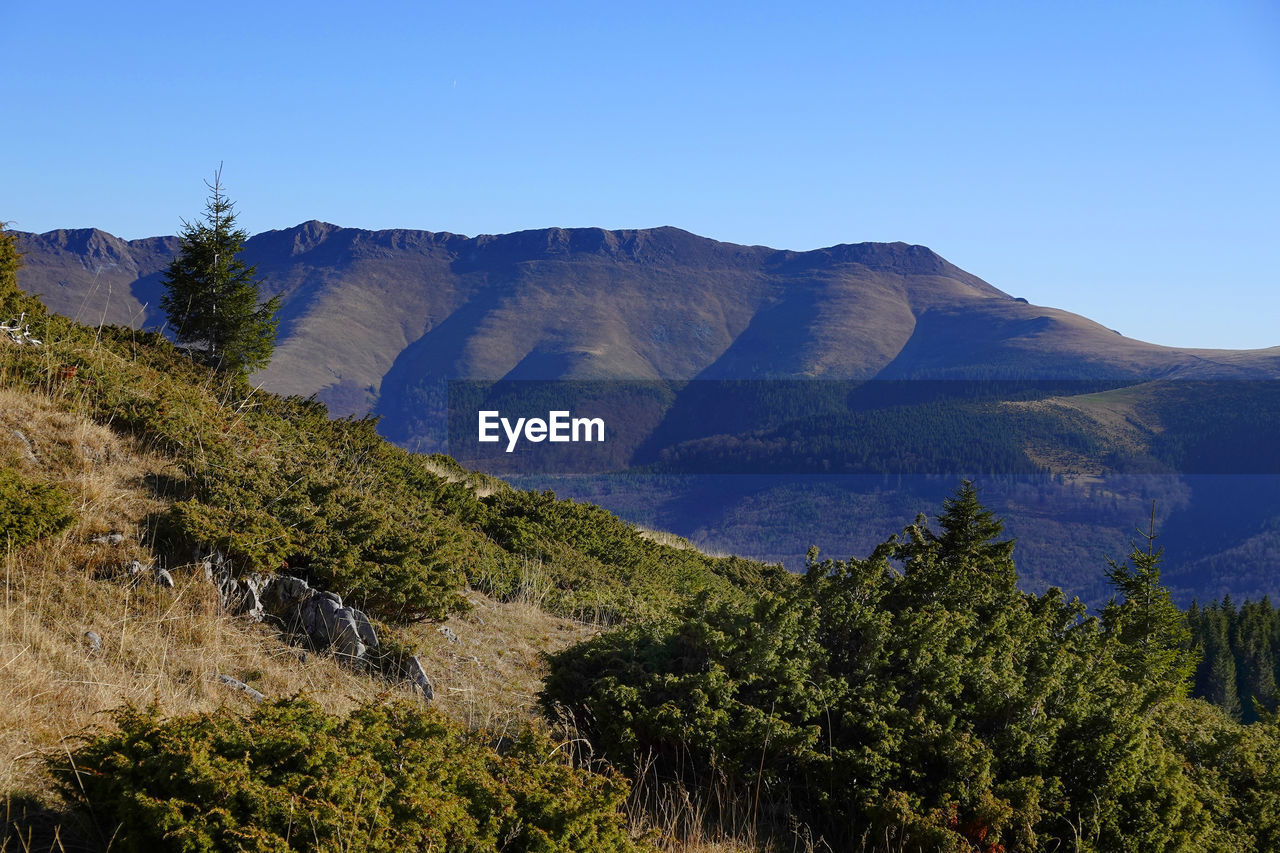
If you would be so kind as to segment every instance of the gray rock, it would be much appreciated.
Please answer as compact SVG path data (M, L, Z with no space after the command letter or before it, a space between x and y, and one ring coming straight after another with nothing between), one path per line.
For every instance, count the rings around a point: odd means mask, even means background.
M434 698L434 689L424 669L420 660L417 656L411 656L406 664L406 674L407 678L419 692L425 702L431 702Z
M313 596L315 592L305 581L289 576L275 576L261 589L261 600L266 610L276 616L289 621L293 613L303 601Z
M157 566L142 564L138 559L133 559L122 565L121 573L127 577L132 584L136 585L145 579L149 579L160 586L171 589L175 586L174 579L169 572Z
M303 630L314 645L319 648L332 647L337 654L353 659L363 657L366 652L352 610L341 606L328 595L316 595L304 600L297 611Z
M274 580L271 576L260 573L254 573L244 578L239 582L240 592L240 597L234 609L235 614L247 617L252 621L259 622L264 618L265 608L262 600L265 590Z
M354 611L348 608L340 608L335 614L338 621L338 632L333 638L333 647L337 653L352 659L359 659L364 658L367 652L367 648L360 634L359 627L354 616Z
M207 556L196 555L198 563L216 587L223 608L261 622L266 613L281 621L288 632L305 639L307 644L313 649L332 649L335 654L353 661L364 659L369 649L380 647L377 632L368 617L357 609L343 606L342 598L335 593L315 589L302 579L286 575L253 574L239 580L234 578L230 561L215 551Z
M352 608L351 610L356 626L359 638L369 649L377 649L379 646L379 640L375 629L368 618L362 611Z
M437 630L449 643L457 643L459 638L456 633L451 628L446 625L438 625Z
M256 622L262 621L264 614L262 598L263 590L273 580L270 575L256 573L249 575L242 579L236 579L232 573L230 561L215 551L212 555L199 558L196 564L202 569L207 580L215 586L222 609L235 615L242 616Z
M217 679L231 688L245 694L256 703L261 703L265 698L263 694L243 682L228 675L218 674Z
M90 539L91 544L105 544L114 546L123 543L126 537L121 533L117 532L105 533Z
M240 585L231 575L221 575L216 577L215 585L222 608L233 612L238 605L240 593Z
M13 429L12 434L20 440L24 447L24 453L25 457L29 462L38 463L32 444L22 431L18 429Z

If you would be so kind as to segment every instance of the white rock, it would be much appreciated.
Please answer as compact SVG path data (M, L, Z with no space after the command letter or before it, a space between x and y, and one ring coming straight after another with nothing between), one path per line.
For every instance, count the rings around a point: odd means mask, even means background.
M257 703L264 701L264 695L260 692L241 681L228 675L218 674L217 679L233 689L243 693Z

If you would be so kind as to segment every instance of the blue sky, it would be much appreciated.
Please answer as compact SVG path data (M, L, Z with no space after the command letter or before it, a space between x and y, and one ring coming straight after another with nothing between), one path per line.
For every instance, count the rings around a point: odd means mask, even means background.
M169 234L202 210L205 180L222 160L225 182L251 234L315 218L364 229L402 227L476 234L555 226L646 227L672 225L722 240L797 249L873 239L923 244L1014 295L1082 313L1134 337L1179 346L1262 347L1280 344L1280 5L1273 2L987 3L490 3L290 2L148 3L123 1L0 4L0 46L8 82L0 141L0 217L22 231L94 226L127 238Z

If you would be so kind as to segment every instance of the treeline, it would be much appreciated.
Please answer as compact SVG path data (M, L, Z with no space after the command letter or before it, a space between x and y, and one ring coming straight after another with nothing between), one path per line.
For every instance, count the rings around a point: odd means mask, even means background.
M1280 474L1280 382L1272 380L1165 381L1150 388L1138 405L1153 414L1162 428L1152 437L1151 454L1172 469L1185 474Z
M1123 390L1144 423L1154 426L1141 448L1113 443L1093 419L1064 407L1029 407L1018 403L1111 390L1112 382L940 382L913 380L858 383L822 382L694 382L699 394L683 393L636 459L665 472L702 473L941 474L1044 474L1046 458L1069 470L1073 460L1090 459L1117 473L1280 474L1280 382L1219 380L1149 382Z
M835 412L789 422L769 430L696 439L660 451L654 470L673 473L877 474L881 475L1048 474L1047 466L1028 454L1028 449L1085 456L1101 455L1107 448L1081 415L1064 411L1049 412L991 402L946 401L853 412Z
M1257 721L1261 715L1275 713L1280 695L1276 687L1280 678L1280 661L1275 653L1280 646L1280 613L1267 598L1238 607L1228 598L1203 607L1193 603L1187 614L1187 622L1201 659L1195 674L1194 693L1220 707L1231 717L1249 723Z

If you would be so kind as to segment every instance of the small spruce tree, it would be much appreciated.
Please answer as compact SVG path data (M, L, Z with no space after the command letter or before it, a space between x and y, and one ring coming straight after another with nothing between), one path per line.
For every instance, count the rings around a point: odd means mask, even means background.
M253 266L247 266L238 258L248 234L235 226L234 204L224 195L219 168L212 183L205 182L211 193L207 201L203 221L183 224L179 254L170 264L163 281L166 291L160 303L179 341L199 347L208 363L220 370L248 373L266 366L273 352L279 296L261 303L260 281Z
M6 224L0 221L0 316L0 322L18 317L24 312L30 316L42 316L44 309L38 299L23 292L18 285L17 274L23 263L22 255L18 248L17 236L6 230Z
M1108 579L1118 595L1114 596L1102 612L1103 622L1108 631L1121 645L1117 656L1129 680L1146 688L1151 699L1186 695L1199 662L1185 618L1172 601L1169 590L1160 583L1163 549L1155 548L1155 509L1153 503L1150 530L1141 533L1146 542L1144 547L1135 543L1125 563L1109 560Z
M1018 595L1016 569L1012 556L1015 543L1010 539L1002 540L1003 523L980 503L977 488L971 480L964 480L954 494L944 500L943 511L937 518L941 533L929 529L921 516L898 547L895 556L902 561L911 594L930 600L981 611L986 615L1001 608Z

